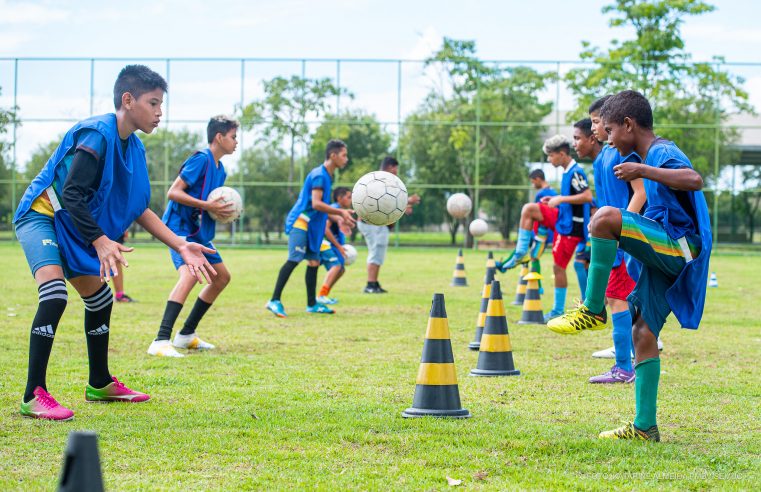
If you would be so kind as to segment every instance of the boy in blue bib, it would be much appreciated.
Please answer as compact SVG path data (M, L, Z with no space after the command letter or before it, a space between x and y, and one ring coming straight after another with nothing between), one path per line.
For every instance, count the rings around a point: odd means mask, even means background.
M330 200L333 175L336 169L343 169L348 163L347 145L339 140L330 140L326 147L326 159L323 164L314 168L307 176L300 192L299 197L287 216L285 224L285 232L289 235L288 258L280 270L272 296L265 307L278 317L283 318L287 316L281 301L282 292L293 271L302 260L307 259L305 279L307 294L307 312L315 314L334 314L333 310L327 306L316 301L316 292L317 274L320 263L320 253L323 242L328 214L340 217L352 227L356 222L352 216L352 211L331 207L326 200Z
M712 245L712 234L706 201L701 189L703 185L702 177L693 169L688 157L673 143L654 135L652 110L646 98L636 91L625 90L608 99L599 112L611 144L623 156L634 152L645 158L643 163L627 162L614 166L614 175L625 182L643 178L648 205L643 215L608 206L601 208L593 219L590 230L592 253L587 292L584 304L579 308L551 321L548 327L553 331L570 334L588 329L595 330L607 327L607 315L604 305L605 290L619 247L641 263L641 272L634 289L628 298L633 310L633 339L635 347L635 394L636 408L634 420L620 428L601 433L600 438L630 439L660 441L656 419L656 405L660 371L660 362L657 338L668 316L672 311L683 328L697 329L702 316L705 300L708 263Z
M329 297L332 288L345 272L345 264L346 254L343 247L345 243L345 235L341 228L342 225L338 219L329 217L326 228L325 235L325 240L329 247L322 246L320 261L327 271L323 284L318 294L317 302L328 305L338 303L337 299ZM345 187L338 187L333 192L333 202L330 207L342 209L350 209L352 206L352 190Z
M207 139L209 147L192 155L183 163L178 176L168 191L169 201L162 220L174 233L190 242L197 243L214 250L212 241L215 235L216 223L209 212L219 217L230 217L233 203L225 203L222 198L212 201L208 198L211 191L225 184L226 174L221 158L234 152L237 146L237 132L239 124L236 120L220 115L211 118L207 126ZM172 329L189 294L196 282L178 253L170 249L172 261L180 277L169 297L156 338L148 347L148 354L157 356L184 357L175 348L206 350L214 349L214 345L204 341L195 332L200 321L216 299L229 283L231 276L218 252L205 255L209 263L213 265L217 273L215 281L202 289L182 329L171 342Z
M89 363L89 382L85 390L86 401L118 401L141 402L149 399L148 395L130 389L111 375L108 365L108 346L113 295L107 283L117 274L117 264L128 265L123 253L133 250L116 242L133 221L179 253L193 275L209 280L215 271L203 255L214 251L199 244L189 243L173 234L149 208L150 190L144 147L135 133L136 129L150 134L158 125L162 115L161 106L168 85L161 76L143 65L129 65L121 71L114 85L115 113L91 117L76 124L64 136L62 142L23 195L14 217L16 233L38 286L39 304L31 329L27 386L21 405L21 414L27 417L54 420L70 420L74 413L56 401L46 390L46 372L55 333L68 301L65 279L69 281L83 299L85 307L84 321Z

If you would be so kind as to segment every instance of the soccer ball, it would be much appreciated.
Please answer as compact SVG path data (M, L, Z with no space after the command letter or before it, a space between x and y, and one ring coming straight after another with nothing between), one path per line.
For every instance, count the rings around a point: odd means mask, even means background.
M343 247L346 254L345 265L348 266L352 264L356 261L358 253L356 249L350 244L344 244Z
M236 220L240 217L243 207L242 200L240 194L234 189L226 186L222 186L214 189L209 193L208 198L209 201L217 200L219 197L223 197L223 203L233 203L232 211L232 215L224 218L220 218L216 214L209 212L210 217L221 224L227 224Z
M452 194L447 201L447 211L453 218L460 219L466 217L470 212L472 208L472 202L468 195L461 193Z
M390 173L382 171L373 171L362 176L353 187L352 202L353 208L362 220L368 223L381 226L393 224L403 215L407 206L408 196L406 186L398 177Z
M472 236L476 237L480 237L484 235L488 232L488 225L486 221L482 219L476 219L471 222L469 226L469 230Z

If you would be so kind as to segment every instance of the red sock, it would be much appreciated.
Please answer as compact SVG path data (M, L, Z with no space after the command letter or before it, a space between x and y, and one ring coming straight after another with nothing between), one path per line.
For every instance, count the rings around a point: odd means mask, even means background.
M321 296L328 296L328 295L330 292L330 287L325 284L321 287L321 288L318 295Z

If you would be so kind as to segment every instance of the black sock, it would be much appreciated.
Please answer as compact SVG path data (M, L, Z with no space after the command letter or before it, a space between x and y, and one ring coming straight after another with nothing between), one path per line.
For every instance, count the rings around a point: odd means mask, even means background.
M305 275L305 279L307 294L308 306L314 306L316 303L316 291L317 277L319 266L307 266Z
M277 280L276 284L271 300L280 300L281 298L282 292L291 274L298 264L298 262L290 261L286 261L280 270Z
M85 309L84 323L87 345L89 364L89 385L95 388L102 388L112 382L108 366L109 327L113 301L113 295L109 286L105 284L94 294L83 298Z
M165 340L170 340L173 327L182 309L183 305L174 301L169 300L166 305L164 314L155 341Z
M55 331L67 305L67 292L65 283L61 278L42 283L38 288L39 305L31 328L27 384L24 396L24 403L34 398L34 389L39 386L46 390L46 372L49 358L54 340Z
M182 329L180 332L181 335L189 335L195 333L197 326L202 318L211 306L212 304L204 301L199 297L196 301L192 309L190 314L186 320Z

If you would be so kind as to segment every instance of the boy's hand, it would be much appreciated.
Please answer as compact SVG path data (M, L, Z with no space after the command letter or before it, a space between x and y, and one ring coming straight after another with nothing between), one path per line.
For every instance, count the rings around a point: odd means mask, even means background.
M558 196L546 197L545 196L542 200L544 201L545 197L547 200L545 203L547 206L555 208L559 206L559 205L563 203L563 197L559 195Z
M231 202L224 202L224 198L221 196L214 200L206 200L205 203L205 207L204 207L206 211L214 214L219 217L224 218L232 216L233 212L233 208L231 208L235 205Z
M184 262L188 267L190 273L197 279L199 283L203 284L204 277L207 283L212 283L211 275L217 275L217 273L205 257L204 253L213 255L216 251L197 243L187 242L177 250Z
M614 167L614 174L617 178L627 182L644 177L644 170L647 165L631 162L626 162L618 165Z
M347 254L343 246L338 246L337 248L340 253L343 257L345 259L347 258Z
M133 251L133 247L128 247L111 240L107 236L103 235L91 243L95 249L99 259L100 265L100 275L101 281L109 282L112 276L118 276L117 262L128 268L128 263L121 252L129 252Z
M353 210L344 209L340 209L340 216L345 222L348 226L353 228L356 224L356 220L353 216Z
M408 197L408 205L415 205L419 204L421 200L418 194L414 194Z

